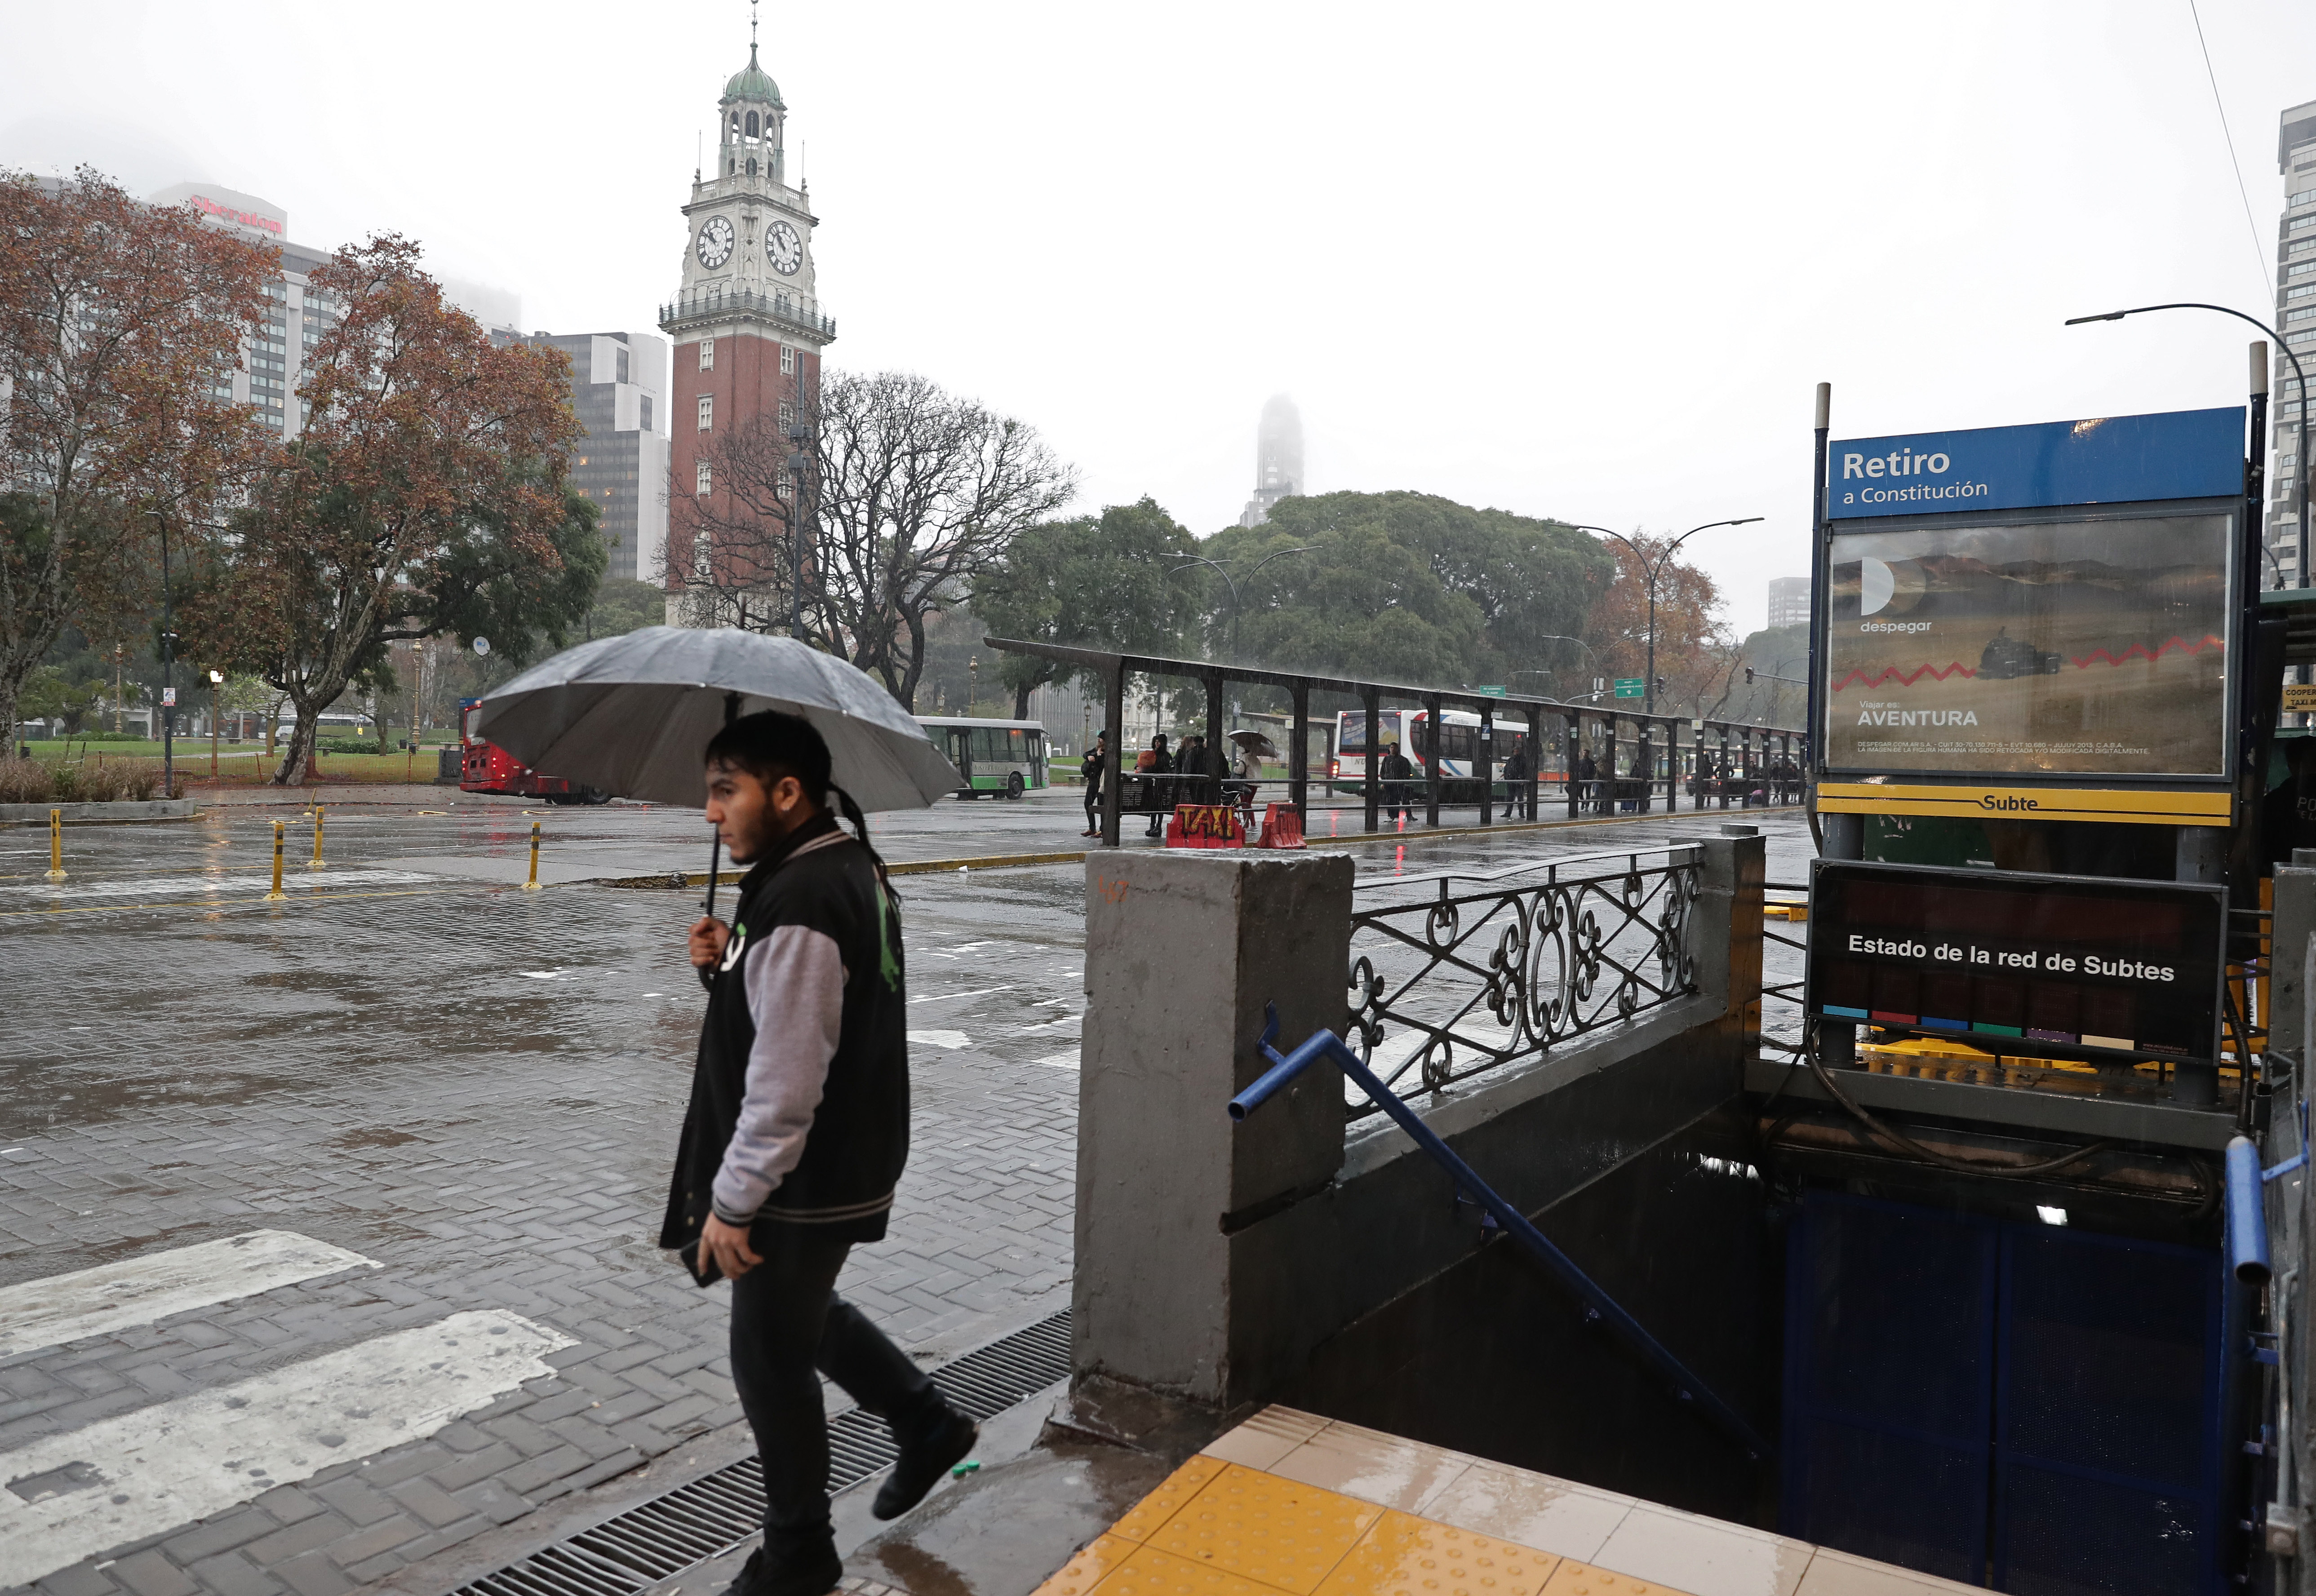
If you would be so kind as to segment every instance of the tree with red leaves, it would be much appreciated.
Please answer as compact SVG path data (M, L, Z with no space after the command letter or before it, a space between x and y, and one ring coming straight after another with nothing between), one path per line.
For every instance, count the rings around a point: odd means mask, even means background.
M186 604L188 629L206 656L263 679L286 697L297 718L274 781L292 783L308 768L320 713L359 680L384 685L391 643L436 636L489 637L495 652L520 665L543 643L564 646L592 602L606 560L593 504L566 483L567 450L583 433L571 409L568 360L558 352L518 344L500 348L420 270L417 246L392 234L341 251L310 275L307 292L334 308L337 320L314 348L301 394L311 411L301 437L275 452Z
M266 282L279 274L278 251L246 243L201 221L192 208L164 209L138 202L103 174L85 166L63 183L0 169L0 753L14 749L22 691L65 626L93 632L120 628L153 608L151 548L164 522L174 530L209 521L239 493L264 449L263 433L246 408L219 393L262 310Z

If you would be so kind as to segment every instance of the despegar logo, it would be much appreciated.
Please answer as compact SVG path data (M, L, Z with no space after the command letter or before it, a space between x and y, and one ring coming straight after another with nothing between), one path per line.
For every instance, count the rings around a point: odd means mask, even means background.
M1929 621L1902 622L1895 621L1883 622L1867 621L1860 623L1859 631L1866 633L1917 633L1932 629L1936 623Z

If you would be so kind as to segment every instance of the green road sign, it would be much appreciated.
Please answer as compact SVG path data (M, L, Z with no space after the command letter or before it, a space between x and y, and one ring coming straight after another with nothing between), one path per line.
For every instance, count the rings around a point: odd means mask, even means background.
M1507 696L1508 690L1504 685L1483 685L1474 691L1482 695L1500 698Z
M1637 699L1644 696L1644 681L1640 678L1615 679L1614 687L1614 696L1619 699Z

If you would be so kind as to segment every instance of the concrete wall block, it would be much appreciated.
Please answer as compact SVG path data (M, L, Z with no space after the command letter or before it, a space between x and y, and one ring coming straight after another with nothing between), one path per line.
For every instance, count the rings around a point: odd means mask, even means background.
M2304 1017L2309 994L2304 965L2316 931L2316 869L2281 865L2274 871L2269 1043L2275 1049L2302 1056L2309 1030Z
M1225 1106L1264 1066L1257 1046L1266 1003L1278 1003L1283 1043L1344 1026L1353 861L1342 855L1264 856L1182 851L1103 856L1087 860L1086 1012L1082 1036L1073 1368L1212 1403L1225 1398L1233 1316L1225 1224L1323 1184L1341 1164L1343 1136L1340 1075L1318 1071L1234 1133Z

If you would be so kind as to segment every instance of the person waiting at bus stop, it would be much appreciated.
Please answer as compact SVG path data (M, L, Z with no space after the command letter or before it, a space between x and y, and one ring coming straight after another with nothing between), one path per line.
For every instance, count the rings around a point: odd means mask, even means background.
M1158 836L1170 807L1166 801L1171 785L1162 779L1174 769L1168 749L1168 736L1162 732L1154 736L1148 747L1136 756L1136 773L1146 779L1139 782L1138 802L1150 816L1147 836Z
M1383 793L1390 818L1398 822L1404 808L1408 817L1412 818L1413 810L1408 784L1416 772L1412 762L1401 750L1400 745L1394 742L1385 745L1385 753L1378 766L1378 775L1384 781Z
M1503 768L1502 775L1507 787L1507 818L1534 818L1531 780L1533 764L1527 738L1516 740Z
M826 1491L829 1454L822 1373L891 1428L899 1458L871 1505L880 1520L904 1512L973 1448L978 1431L870 1321L833 1292L851 1246L883 1239L909 1143L904 973L897 905L857 805L830 780L832 758L821 734L802 718L768 711L731 721L707 745L708 817L744 876L730 926L704 916L690 929L690 957L709 994L660 1244L681 1250L700 1284L733 1280L730 1351L734 1385L756 1440L765 1488L764 1539L730 1588L729 1596L827 1596L842 1576ZM847 834L828 810L833 794L858 834Z
M1108 733L1106 729L1098 735L1093 747L1086 753L1082 763L1082 779L1084 786L1083 801L1086 817L1086 827L1082 834L1086 837L1100 835L1100 818L1103 783L1109 762Z

